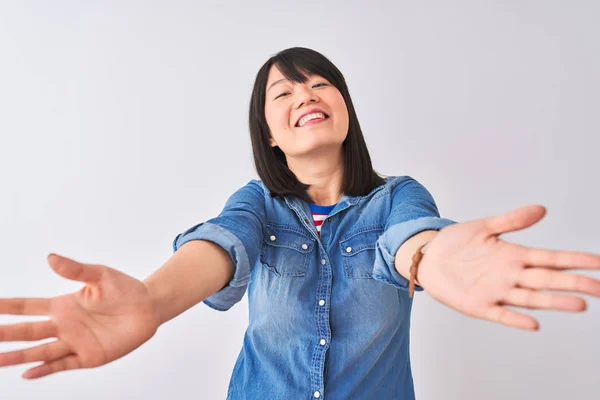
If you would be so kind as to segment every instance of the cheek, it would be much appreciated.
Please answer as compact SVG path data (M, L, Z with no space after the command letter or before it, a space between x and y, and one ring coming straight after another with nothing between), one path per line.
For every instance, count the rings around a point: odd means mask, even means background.
M289 124L288 115L284 111L280 110L271 110L266 116L267 122L272 131L277 130L288 129Z
M332 100L331 99L333 107L336 112L337 115L342 117L343 118L347 118L348 114L347 109L345 102L341 93L337 93L337 97L336 95Z
M272 138L276 142L279 147L286 147L286 143L290 136L289 122L283 114L284 113L270 112L265 115L267 124Z
M270 131L272 136L276 138L278 132L279 132L286 127L283 124L283 119L281 113L274 110L270 110L265 113L265 118Z
M349 120L348 111L345 103L343 99L340 94L340 97L335 105L336 116L338 121L336 122L339 124L343 125L347 125Z

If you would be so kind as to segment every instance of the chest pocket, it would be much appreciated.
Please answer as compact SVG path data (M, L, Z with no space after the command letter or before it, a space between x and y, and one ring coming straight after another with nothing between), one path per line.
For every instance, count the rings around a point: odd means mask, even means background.
M375 251L377 241L384 231L384 225L376 225L362 228L361 228L350 233L340 240L340 249L347 278L372 278L372 272L375 259Z
M299 228L271 224L267 224L260 256L260 261L262 265L279 276L302 276L306 275L310 259L310 256L314 248L316 241L307 234L300 233Z

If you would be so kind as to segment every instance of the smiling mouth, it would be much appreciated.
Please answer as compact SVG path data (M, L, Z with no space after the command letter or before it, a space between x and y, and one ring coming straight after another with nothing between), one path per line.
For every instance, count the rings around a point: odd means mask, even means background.
M301 118L295 125L295 127L303 127L305 126L319 123L329 119L328 115L324 113L320 113L324 116L324 118L316 117L318 118L313 118L309 119L301 125L300 124L304 119L306 117Z

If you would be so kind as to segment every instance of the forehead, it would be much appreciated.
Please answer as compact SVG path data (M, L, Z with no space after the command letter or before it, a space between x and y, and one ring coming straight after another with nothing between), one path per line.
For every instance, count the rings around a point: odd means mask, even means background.
M285 78L283 74L281 72L276 65L274 65L270 68L268 76L268 82L269 82Z
M267 81L267 88L273 82L284 79L288 80L287 79L275 64L270 68ZM314 74L308 73L307 72L300 70L300 71L306 78L310 78L318 75Z

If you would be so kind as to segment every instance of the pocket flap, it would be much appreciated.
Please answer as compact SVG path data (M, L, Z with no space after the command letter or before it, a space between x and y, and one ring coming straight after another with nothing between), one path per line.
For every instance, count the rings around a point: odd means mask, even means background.
M340 240L340 248L342 256L349 257L368 249L375 249L377 241L383 232L383 227L376 226L366 229L362 229L354 232Z
M277 247L284 247L292 249L304 254L309 253L312 251L315 244L315 240L299 232L290 228L284 228L280 226L276 228L267 224L266 229L266 234L263 239L266 244Z

